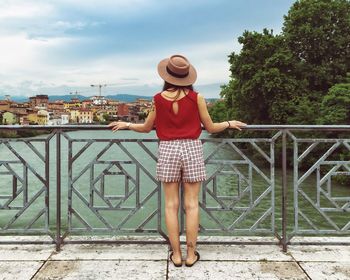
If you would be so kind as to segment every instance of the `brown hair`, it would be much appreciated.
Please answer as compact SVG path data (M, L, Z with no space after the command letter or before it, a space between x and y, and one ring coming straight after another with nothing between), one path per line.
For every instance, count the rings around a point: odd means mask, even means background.
M164 82L163 89L161 90L166 91L174 92L178 90L179 90L179 92L175 99L176 101L182 90L185 94L185 89L194 91L193 85L182 86L174 85L165 81ZM188 97L191 101L195 103L186 93L185 96L186 97Z
M166 91L170 91L173 92L171 91L184 90L182 91L186 90L184 89L193 90L193 85L182 86L174 85L165 81L164 80L163 91L168 90Z

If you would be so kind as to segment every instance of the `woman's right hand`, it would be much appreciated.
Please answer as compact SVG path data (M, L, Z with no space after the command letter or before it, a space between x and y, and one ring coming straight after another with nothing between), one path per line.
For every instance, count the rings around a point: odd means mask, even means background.
M246 123L240 121L234 120L230 120L232 121L228 121L230 125L230 128L235 128L241 131L242 130L241 127L243 127L247 125Z
M128 124L127 122L119 121L113 121L115 122L111 122L111 123L107 125L110 127L111 127L113 132L114 132L120 129L126 129L128 128L127 124Z

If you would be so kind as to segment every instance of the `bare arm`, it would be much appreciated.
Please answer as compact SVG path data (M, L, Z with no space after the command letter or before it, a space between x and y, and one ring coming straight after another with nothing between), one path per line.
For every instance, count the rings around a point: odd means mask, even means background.
M118 121L112 122L107 126L111 127L113 132L114 132L121 129L129 129L134 131L143 133L147 133L151 131L153 127L156 115L156 112L155 107L153 102L152 101L152 106L150 111L144 123L140 124L130 123L129 127L127 127L128 122Z
M213 122L208 112L207 106L204 98L202 95L198 94L198 98L197 100L200 117L201 121L205 128L209 133L216 133L224 130L230 127L232 128L236 128L239 130L241 130L240 126L241 127L246 125L246 123L234 120L226 121L218 123L213 123Z

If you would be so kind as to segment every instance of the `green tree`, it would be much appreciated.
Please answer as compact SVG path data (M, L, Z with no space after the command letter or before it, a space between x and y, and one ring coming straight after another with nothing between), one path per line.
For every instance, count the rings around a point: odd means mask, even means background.
M98 122L100 121L97 115L97 114L94 113L93 116L93 122L99 123Z
M222 95L226 97L228 107L231 103L235 110L234 117L242 120L247 123L261 124L286 123L288 118L294 111L291 100L295 99L304 92L304 81L298 77L297 66L297 61L291 52L286 48L283 36L279 35L273 35L273 32L264 28L263 33L245 31L238 40L242 45L242 51L238 54L232 53L229 58L232 81L227 86L222 89Z
M302 72L308 83L308 90L317 92L320 94L326 94L329 88L336 83L342 82L346 74L350 68L350 2L346 0L299 0L294 3L290 9L287 16L284 17L285 20L283 30L283 34L288 47L295 57L301 62Z
M148 114L149 113L144 112L140 112L138 113L139 119L140 120L145 120L147 118Z
M221 122L229 119L227 115L227 108L225 102L221 100L217 100L213 105L208 108L208 111L214 123L215 122Z
M223 121L229 119L238 119L238 115L236 110L234 110L233 101L234 103L234 96L238 94L238 87L236 84L237 80L233 79L231 79L227 85L222 85L221 88L220 96L224 99L226 115L226 118L220 119L216 118L217 121Z
M274 36L272 31L264 29L262 33L246 31L237 40L243 45L239 54L233 53L229 56L231 75L230 83L222 88L221 94L225 99L229 116L251 124L316 124L323 98L327 93L329 88L336 83L343 82L346 75L350 68L350 2L345 0L299 0L294 3L286 16L282 33Z
M109 121L110 119L110 115L107 113L103 113L103 120L105 121Z
M329 89L329 91L323 98L320 109L321 114L318 122L321 124L350 124L350 83L341 83L335 85Z

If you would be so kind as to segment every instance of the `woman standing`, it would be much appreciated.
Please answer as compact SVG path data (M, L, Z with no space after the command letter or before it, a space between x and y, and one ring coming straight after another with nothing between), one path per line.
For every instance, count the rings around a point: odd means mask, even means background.
M199 214L198 197L201 184L206 178L202 144L198 138L202 132L201 123L209 133L216 133L229 128L241 129L246 123L234 120L217 123L213 123L207 109L205 98L193 90L193 85L197 78L197 74L195 69L183 55L174 55L169 58L163 59L158 65L158 73L164 81L163 90L154 96L152 109L143 124L137 124L118 121L109 124L113 131L121 129L130 129L137 132L150 132L155 124L156 133L159 139L158 159L156 173L157 180L162 182L165 195L165 220L172 251L169 259L177 266L182 266L182 257L180 248L178 215L179 205L179 185L182 180L184 187L184 204L186 216L186 233L187 255L185 262L185 266L191 266L199 260L200 256L196 248L199 225Z

